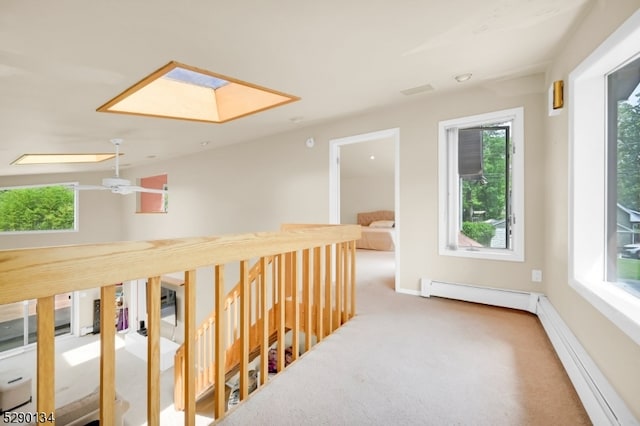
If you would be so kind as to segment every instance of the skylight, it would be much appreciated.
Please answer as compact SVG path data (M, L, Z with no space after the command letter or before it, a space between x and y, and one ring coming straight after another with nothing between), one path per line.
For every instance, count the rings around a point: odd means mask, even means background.
M214 73L172 61L143 79L108 102L97 109L98 111L179 119L217 123L221 123L281 105L299 100L297 97Z
M75 163L95 163L105 161L115 157L115 153L92 153L88 154L25 154L20 157L10 164L14 165L43 164L52 164Z

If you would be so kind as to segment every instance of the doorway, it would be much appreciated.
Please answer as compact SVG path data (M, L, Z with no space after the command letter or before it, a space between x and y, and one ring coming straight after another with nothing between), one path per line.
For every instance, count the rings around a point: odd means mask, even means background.
M341 163L354 153L362 157L360 163L354 166L357 170L348 172L348 176L352 178L357 174L365 175L365 168L373 169L384 168L380 163L384 162L390 162L391 168L393 195L392 201L384 201L380 203L392 203L392 207L395 214L395 282L394 287L397 292L399 280L400 262L400 229L399 192L399 127L384 130L344 137L330 140L330 223L336 224L345 223L356 223L354 216L356 211L380 210L390 209L383 204L370 203L363 200L361 209L351 203L347 207L341 196L344 188L343 176L346 164ZM386 148L383 152L390 152L393 158L389 159L377 158L373 151L375 147ZM364 193L375 191L376 184L372 178L373 185ZM349 155L344 157L345 151L349 149Z

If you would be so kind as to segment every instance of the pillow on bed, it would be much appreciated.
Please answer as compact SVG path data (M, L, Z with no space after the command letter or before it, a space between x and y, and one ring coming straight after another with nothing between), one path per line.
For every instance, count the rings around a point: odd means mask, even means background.
M374 228L391 228L395 225L393 220L379 220L370 223L369 227Z

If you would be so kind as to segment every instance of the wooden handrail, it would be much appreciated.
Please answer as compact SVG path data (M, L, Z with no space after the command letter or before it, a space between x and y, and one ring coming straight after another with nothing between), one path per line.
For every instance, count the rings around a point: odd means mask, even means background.
M142 278L195 269L206 266L223 264L359 239L360 225L337 225L320 227L292 229L278 232L265 232L212 237L198 237L149 241L136 241L11 250L0 250L0 283L4 286L0 295L0 305L75 291L89 289Z
M55 352L54 348L52 307L54 295L101 287L101 304L106 307L113 304L113 284L144 278L148 281L147 318L148 337L147 342L147 423L152 426L158 425L160 420L160 303L159 290L161 275L181 271L185 272L185 317L186 321L184 359L195 360L201 356L194 341L198 333L194 327L196 291L195 269L214 267L215 319L214 324L215 348L206 348L218 360L212 373L217 383L225 381L225 366L236 365L241 375L240 386L241 400L248 396L248 360L255 353L262 355L261 365L266 365L267 346L278 340L278 371L284 370L284 340L286 330L293 329L296 334L304 328L320 340L355 314L353 294L356 276L346 268L355 259L355 240L360 239L360 227L356 225L284 225L282 231L211 237L203 237L150 241L124 242L13 250L0 250L0 305L33 299L38 299L37 410L52 413L55 408ZM101 335L101 364L100 387L101 421L110 424L115 391L115 350L113 330L105 330ZM185 405L185 424L193 425L195 421L195 389L202 378L190 361L183 377ZM224 266L233 262L241 262L241 290L224 296ZM214 391L216 419L225 416L224 386ZM238 325L225 320L224 311L241 304ZM226 351L227 326L237 330ZM297 294L300 282L303 304L296 298L287 299L288 291ZM259 259L254 272L247 270L247 259ZM272 256L270 279L266 272L267 258ZM110 310L104 310L104 325L109 323ZM297 258L304 259L303 267L297 269ZM300 281L298 271L305 273Z

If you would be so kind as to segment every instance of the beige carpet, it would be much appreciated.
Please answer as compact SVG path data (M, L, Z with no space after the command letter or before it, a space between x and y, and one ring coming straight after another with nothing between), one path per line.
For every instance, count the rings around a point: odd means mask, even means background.
M387 253L358 251L358 313L356 317L257 392L219 423L226 425L581 425L591 423L536 316L517 311L437 298L425 299L393 292L393 257Z

